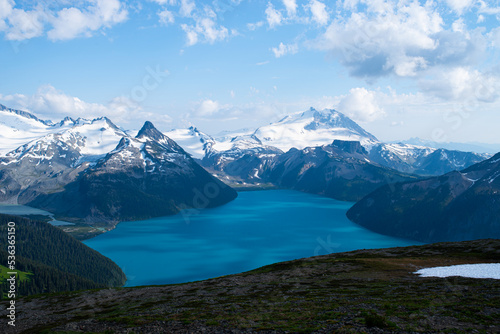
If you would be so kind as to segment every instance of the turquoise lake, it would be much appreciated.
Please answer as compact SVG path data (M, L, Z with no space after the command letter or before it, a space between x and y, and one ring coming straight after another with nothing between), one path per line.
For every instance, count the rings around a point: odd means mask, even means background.
M367 230L351 222L345 217L345 213L353 204L306 193L284 190L240 192L237 199L223 206L212 209L186 211L178 215L131 222L122 222L113 230L84 242L89 246L116 262L126 274L128 279L125 286L133 286L178 283L211 278L246 271L277 262L331 253L362 249L417 245L422 243L385 236Z

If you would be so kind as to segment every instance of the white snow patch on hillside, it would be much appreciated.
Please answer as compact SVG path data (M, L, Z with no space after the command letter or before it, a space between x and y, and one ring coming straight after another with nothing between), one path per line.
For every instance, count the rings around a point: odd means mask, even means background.
M442 277L440 278L456 276L472 278L485 278L500 279L500 263L487 263L485 264L470 264L441 267L426 268L418 270L415 274L418 274L422 277Z
M174 129L168 132L164 132L165 135L174 141L195 158L202 159L205 155L205 145L210 143L214 143L214 140L209 136L199 131L192 128L185 129Z

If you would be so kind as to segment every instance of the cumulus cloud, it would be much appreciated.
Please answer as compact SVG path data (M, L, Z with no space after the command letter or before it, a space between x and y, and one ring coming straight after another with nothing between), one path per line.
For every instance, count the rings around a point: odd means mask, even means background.
M278 47L274 47L271 49L277 59L287 54L294 54L298 52L298 45L296 44L290 44L286 45L282 43L280 43Z
M326 5L323 3L317 0L311 0L308 6L312 14L312 18L317 24L321 25L325 25L328 23L329 19L329 14L326 9Z
M492 102L498 100L500 93L500 77L492 73L485 73L465 67L458 67L450 69L437 71L431 78L425 78L420 81L421 90L445 100L457 101Z
M39 10L26 11L17 9L13 9L8 16L8 20L10 27L5 35L8 40L22 40L34 38L42 35L44 30L44 21L46 18L46 14Z
M108 102L104 104L86 102L77 97L69 95L58 89L50 85L41 85L33 95L16 94L6 95L0 95L0 103L12 108L29 111L44 119L49 119L56 122L67 116L71 117L75 119L79 117L84 118L91 119L104 116L111 118L113 122L122 125L137 127L147 120L154 121L157 126L166 126L172 122L172 118L164 113L155 113L144 110L140 103L129 97L125 96L119 96L112 99Z
M160 11L159 10L158 14L160 22L161 23L164 25L166 25L173 24L175 21L174 14L170 11L168 9L164 9Z
M462 14L466 9L471 7L475 1L476 0L446 0L446 2L450 8L459 14Z
M480 30L467 31L460 21L455 22L453 30L445 30L445 25L442 17L431 2L422 5L418 2L400 3L389 1L367 2L367 8L362 12L352 11L342 20L336 20L329 25L325 32L312 44L316 48L332 52L349 70L352 75L365 78L382 76L392 74L402 77L408 77L415 76L424 71L435 66L463 65L472 62L485 51L486 45L485 39Z
M283 0L283 3L286 9L288 16L293 16L296 14L297 6L296 1L294 0Z
M273 5L269 2L268 5L265 11L266 17L269 27L273 28L277 26L281 25L283 18L281 13L275 9Z
M209 99L202 101L199 105L196 110L196 115L199 116L208 116L213 115L213 114L218 112L221 107L219 103L210 99Z
M219 41L223 41L232 36L238 35L238 31L234 29L229 29L218 22L218 11L221 10L215 2L212 4L207 4L202 7L197 5L193 0L152 0L163 6L158 13L159 20L162 25L169 25L176 22L176 18L185 34L187 46L192 46L201 43L207 43L212 44ZM233 5L239 5L239 0L230 0Z
M108 28L115 24L125 21L128 15L127 11L119 0L97 0L83 10L75 7L65 8L56 13L55 17L50 21L53 27L47 34L50 40L63 40L72 39L79 36L90 36L93 32L103 28Z
M194 45L201 41L206 42L212 44L217 41L221 41L226 39L229 35L229 31L226 27L217 25L213 18L204 17L206 18L201 18L196 21L195 25L190 25L184 24L180 27L185 31L187 40L187 45L190 46Z
M181 4L179 12L180 14L181 15L185 17L190 17L195 9L196 7L194 1L190 0L181 0Z
M50 85L42 85L33 96L27 96L22 94L18 94L3 96L2 99L5 103L16 108L25 109L35 111L40 114L52 117L63 117L67 116L76 117L94 117L104 115L108 112L107 108L101 104L89 103L83 101L78 98L67 95Z
M78 6L67 7L56 9L49 7L48 3L43 2L35 5L31 10L16 8L13 0L0 0L0 31L4 31L6 39L11 40L24 40L42 36L48 28L47 36L50 40L66 40L84 36L91 36L93 32L110 27L127 19L128 13L123 4L118 0L90 0L78 2Z
M355 120L365 122L371 122L386 115L384 111L378 104L376 97L376 93L372 91L369 91L365 88L354 88L349 91L349 94L342 98L338 106L338 110Z

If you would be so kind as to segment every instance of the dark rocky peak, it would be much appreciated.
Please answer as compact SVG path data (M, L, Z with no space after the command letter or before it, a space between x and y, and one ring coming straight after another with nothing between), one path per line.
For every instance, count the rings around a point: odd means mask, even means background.
M368 154L364 147L362 146L361 145L359 141L352 141L334 140L332 144L331 145L332 147L337 148L343 151L344 152L351 154L357 153L365 155Z
M141 139L148 138L157 141L167 138L165 135L155 128L155 127L150 121L146 121L141 129L138 133L136 137L137 139Z
M62 126L67 123L71 123L74 124L75 122L75 120L68 116L67 116L57 124L60 126Z
M126 147L130 145L130 139L125 137L123 137L118 144L115 149L115 151L118 151L125 147Z

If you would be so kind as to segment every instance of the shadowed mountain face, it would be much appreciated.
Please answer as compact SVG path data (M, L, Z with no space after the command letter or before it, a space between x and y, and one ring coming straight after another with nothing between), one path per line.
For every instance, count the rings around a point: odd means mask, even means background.
M308 148L301 150L293 149L275 158L270 162L266 164L261 178L279 186L322 195L341 200L356 201L377 188L387 183L416 180L418 177L374 164L367 159L367 152L358 141L347 141L335 140L332 144L319 147Z
M454 241L478 239L487 237L500 238L500 153L485 161L481 162L459 172L455 171L441 176L414 182L401 183L385 186L368 195L352 207L347 213L348 218L361 225L380 233L427 242L436 241Z
M2 185L1 200L28 205L55 213L59 218L71 220L77 219L85 221L115 224L119 221L142 219L163 215L174 214L185 208L199 208L212 207L226 203L237 197L236 192L209 174L195 162L179 145L156 129L151 122L146 122L135 138L129 136L120 130L107 119L103 119L98 130L103 138L110 132L111 143L118 141L112 150L105 152L101 147L98 155L92 155L91 138L82 134L88 133L85 127L95 126L96 121L79 127L73 127L61 133L50 134L37 141L25 145L0 160L0 180Z

